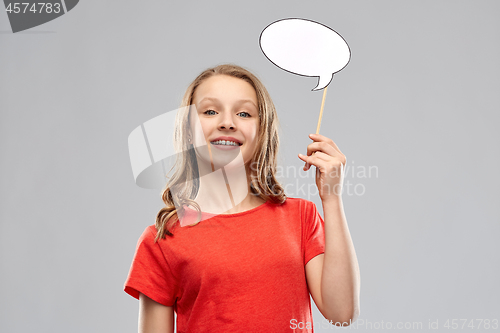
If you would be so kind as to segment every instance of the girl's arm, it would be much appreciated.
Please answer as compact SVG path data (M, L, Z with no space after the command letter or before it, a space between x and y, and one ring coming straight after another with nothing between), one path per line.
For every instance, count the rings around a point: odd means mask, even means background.
M348 228L344 212L341 198L327 202L323 201L323 205L325 228L325 253L312 258L306 265L306 276L311 295L318 308L325 318L334 324L339 323L346 327L356 320L360 313L359 299L360 293L360 278L359 267L355 251Z
M328 202L323 200L323 206L325 225L325 252L321 291L325 306L328 306L334 309L342 309L343 314L341 319L349 319L349 324L356 320L359 315L360 311L359 299L360 295L360 278L359 265L345 216L341 197L340 196Z
M174 315L172 306L165 306L140 293L139 298L139 312L138 333L174 333Z
M330 321L350 324L356 320L360 312L359 298L360 292L360 278L359 267L343 208L342 196L342 186L346 162L346 157L332 140L322 135L316 134L308 135L314 142L307 146L307 157L299 153L299 158L306 163L304 170L308 170L312 165L316 166L316 182L323 205L325 230L325 253L317 256L309 261L306 265L306 272L307 282L313 299L325 318Z

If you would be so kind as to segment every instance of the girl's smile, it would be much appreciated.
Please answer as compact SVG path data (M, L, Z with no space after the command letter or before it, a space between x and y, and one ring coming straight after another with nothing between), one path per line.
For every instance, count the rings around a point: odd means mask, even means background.
M210 142L212 143L211 144L215 146L219 149L228 150L235 149L240 146L241 146L241 142L233 137L225 136L221 136Z

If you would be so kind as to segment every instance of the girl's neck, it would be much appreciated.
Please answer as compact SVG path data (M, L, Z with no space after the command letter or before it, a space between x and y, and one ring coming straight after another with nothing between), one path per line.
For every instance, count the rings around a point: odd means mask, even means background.
M200 184L197 196L194 200L199 204L202 212L213 214L230 214L237 213L252 209L264 203L264 200L252 194L250 190L250 179L244 164L236 165L227 165L212 172L211 167L204 163L198 164L200 174L205 176L200 177ZM207 171L202 168L209 168Z

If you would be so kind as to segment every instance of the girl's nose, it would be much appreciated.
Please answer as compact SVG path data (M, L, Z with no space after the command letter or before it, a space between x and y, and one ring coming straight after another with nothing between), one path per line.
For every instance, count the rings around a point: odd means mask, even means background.
M231 114L227 114L222 117L219 125L219 129L234 129L235 125L234 124L233 119Z

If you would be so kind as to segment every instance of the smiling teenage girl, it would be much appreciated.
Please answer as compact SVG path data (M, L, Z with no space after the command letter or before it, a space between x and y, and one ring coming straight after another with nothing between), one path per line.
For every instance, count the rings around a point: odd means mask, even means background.
M186 154L177 160L174 172L162 196L166 206L158 213L156 224L147 227L139 239L134 258L124 289L127 293L140 300L139 332L173 332L173 312L177 313L177 332L290 332L297 328L302 332L313 332L310 293L324 317L335 322L351 322L359 315L359 270L343 209L340 192L346 158L332 140L320 135L310 136L313 141L307 148L307 156L298 155L306 163L305 170L314 165L317 169L316 180L323 206L325 219L320 216L314 203L300 198L287 198L275 176L279 142L276 110L266 89L252 73L235 65L221 65L202 72L187 89L182 106L195 105L196 115L188 111L178 114L174 140L177 150ZM247 177L240 178L236 186L246 186L248 193L239 204L207 217L206 212L224 206L223 200L213 193L213 187L200 176L215 172L219 157L232 150L241 153ZM190 205L206 217L189 226L182 226L177 217L190 210ZM227 178L237 168L226 168ZM172 191L172 184L181 185L180 190ZM203 131L196 131L196 118Z

